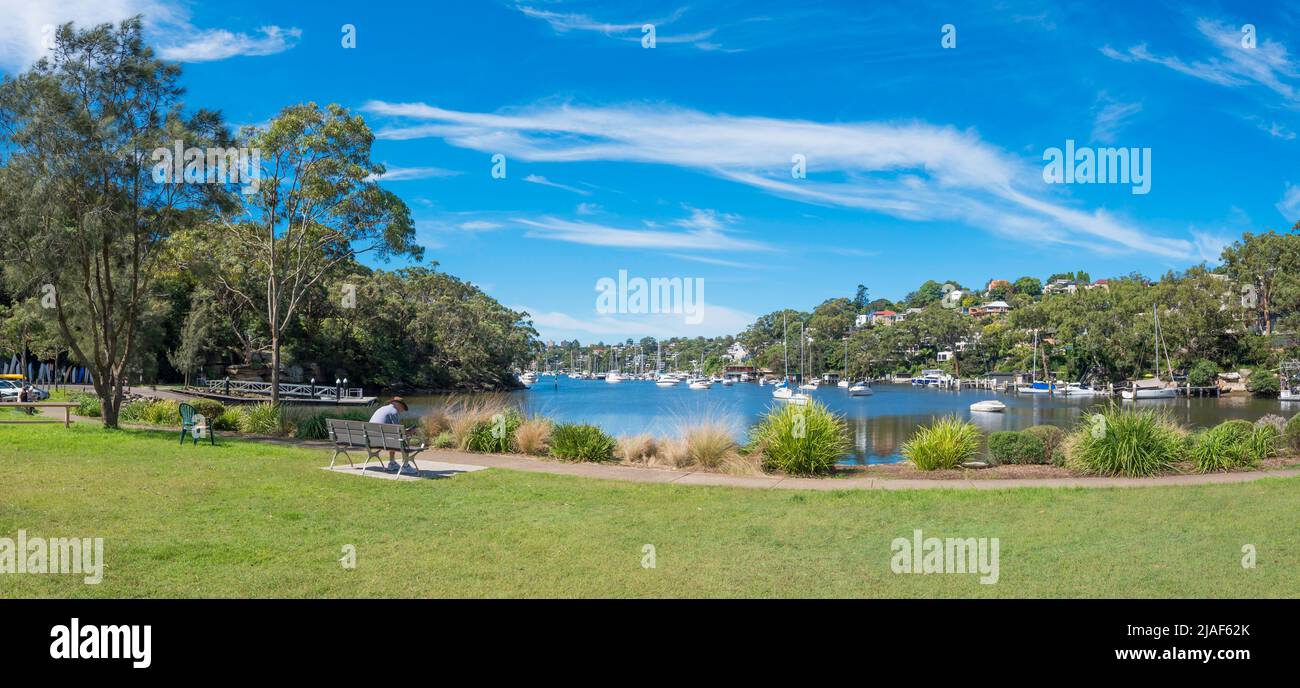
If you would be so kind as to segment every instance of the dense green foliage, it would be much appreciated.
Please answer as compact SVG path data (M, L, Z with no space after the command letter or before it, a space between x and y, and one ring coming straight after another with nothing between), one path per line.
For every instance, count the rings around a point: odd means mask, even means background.
M936 420L929 425L921 427L901 448L901 453L920 470L953 469L973 459L979 451L982 441L982 434L977 426L972 423L950 416Z
M849 447L844 420L821 403L813 401L806 405L780 404L772 408L751 431L752 448L762 456L764 468L794 475L820 475L831 471Z
M550 454L557 458L574 461L604 462L613 460L617 441L594 425L565 423L555 425L550 436Z
M508 409L476 424L470 432L464 448L469 451L496 453L507 453L513 450L515 432L523 421L523 417L516 409Z
M1209 472L1253 467L1260 461L1276 454L1281 442L1281 436L1272 424L1253 425L1247 421L1235 420L1223 423L1213 428L1198 434L1189 450L1189 457L1200 472Z
M1042 439L1035 434L1015 431L998 431L989 435L987 440L989 453L996 464L1034 464L1049 463L1049 453Z
M1168 419L1156 411L1112 404L1100 413L1084 418L1072 436L1069 462L1074 468L1099 475L1139 477L1152 475L1170 470L1175 462L1181 459L1185 448L1183 433Z
M1036 425L1023 430L1023 433L1037 438L1043 443L1046 462L1059 466L1065 464L1065 444L1067 437L1067 432L1061 428L1053 425Z

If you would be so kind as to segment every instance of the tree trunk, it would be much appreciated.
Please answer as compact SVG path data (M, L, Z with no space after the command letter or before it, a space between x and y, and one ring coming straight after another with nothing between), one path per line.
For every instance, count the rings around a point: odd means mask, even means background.
M280 340L278 335L273 335L272 339L271 386L271 403L278 404L279 400L279 391L278 387L280 378Z

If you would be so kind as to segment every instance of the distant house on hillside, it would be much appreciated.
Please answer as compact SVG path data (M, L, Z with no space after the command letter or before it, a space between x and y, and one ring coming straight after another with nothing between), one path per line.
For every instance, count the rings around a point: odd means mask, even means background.
M1001 279L992 279L987 283L985 291L986 294L992 292L995 288L1002 287L1011 287L1011 283L1007 280Z
M876 311L871 314L871 321L873 325L891 325L895 323L898 315L895 311L889 310L885 310L881 311Z
M1010 305L1004 301L999 300L986 303L981 306L970 307L967 312L972 317L977 318L992 315L1002 315L1008 313L1011 309Z
M729 348L727 352L726 357L734 363L738 363L744 361L749 357L749 353L741 343L735 341Z
M869 314L860 314L855 317L854 328L861 328L865 326L869 321L871 317Z
M1062 278L1058 278L1048 283L1043 289L1044 295L1061 294L1073 294L1077 293L1079 287L1077 282Z

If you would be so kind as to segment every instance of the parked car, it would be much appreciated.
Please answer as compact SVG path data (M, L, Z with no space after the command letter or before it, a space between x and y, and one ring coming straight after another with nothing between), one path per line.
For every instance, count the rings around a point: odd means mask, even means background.
M0 401L7 402L17 402L23 385L12 380L4 379L0 379ZM41 401L50 398L47 391L32 386L31 391L35 401Z

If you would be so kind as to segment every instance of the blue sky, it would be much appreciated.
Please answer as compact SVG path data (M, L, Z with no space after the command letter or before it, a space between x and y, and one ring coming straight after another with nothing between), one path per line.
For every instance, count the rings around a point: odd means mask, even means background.
M1145 3L1096 11L1094 2L897 3L897 7L862 7L867 3L494 1L385 3L315 2L305 6L235 0L209 6L162 0L73 0L50 7L0 0L12 22L0 43L0 69L11 74L39 56L42 27L65 20L92 22L143 12L159 52L184 64L189 105L217 108L234 124L262 124L288 103L337 102L364 114L379 135L374 156L390 168L382 183L411 205L428 258L513 307L529 310L544 338L612 339L738 332L756 316L785 306L807 308L866 283L873 297L899 298L929 277L981 285L987 280L1086 268L1094 278L1137 271L1152 276L1217 257L1221 245L1247 230L1288 229L1300 216L1300 169L1294 164L1300 127L1300 13L1279 2L1246 8L1229 4ZM595 284L621 270L633 276L703 278L706 318L691 326L680 315L597 314ZM1045 184L1043 154L1069 140L1082 147L1122 146L1151 149L1151 191L1135 195L1128 184ZM506 155L506 178L493 179L491 157ZM807 178L791 177L793 155L807 159ZM356 28L356 48L340 45L345 23ZM942 48L943 25L955 26L956 48ZM641 45L645 23L655 24L655 48ZM1246 23L1255 26L1253 49L1241 44Z

